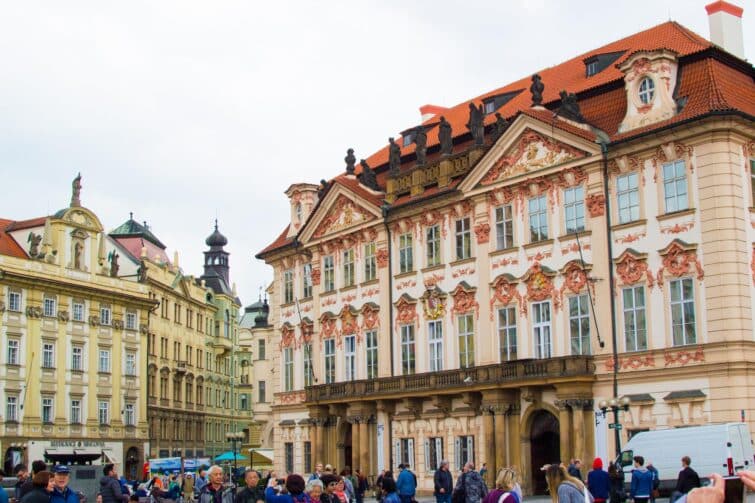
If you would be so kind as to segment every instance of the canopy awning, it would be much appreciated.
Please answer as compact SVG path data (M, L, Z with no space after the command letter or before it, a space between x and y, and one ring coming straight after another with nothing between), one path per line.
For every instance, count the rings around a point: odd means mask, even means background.
M250 448L249 451L253 468L255 466L268 465L272 465L274 458L274 449L258 448Z

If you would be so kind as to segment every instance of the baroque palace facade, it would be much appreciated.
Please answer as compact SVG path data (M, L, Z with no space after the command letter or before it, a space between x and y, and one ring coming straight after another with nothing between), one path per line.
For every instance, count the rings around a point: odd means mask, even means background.
M542 464L574 457L615 456L612 437L596 403L614 397L613 378L616 371L619 397L629 399L628 411L621 413L622 439L645 429L745 420L752 427L754 410L748 378L755 371L752 314L755 298L754 103L753 67L743 59L672 21L617 41L453 107L423 106L423 120L361 163L348 151L345 173L319 186L299 182L289 187L290 225L258 256L274 268L270 319L279 337L272 351L275 394L272 408L276 468L306 473L318 462L361 469L370 476L405 462L417 473L420 490L432 491L432 474L441 459L449 459L454 472L467 460L487 463L491 478L502 465L519 467L527 493L543 492ZM736 16L737 8L721 2L708 6L712 16Z

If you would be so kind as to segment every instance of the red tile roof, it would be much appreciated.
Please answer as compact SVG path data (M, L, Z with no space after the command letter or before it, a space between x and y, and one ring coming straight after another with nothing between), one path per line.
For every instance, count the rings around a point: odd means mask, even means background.
M156 257L163 263L171 263L164 249L161 248L150 241L142 238L143 237L112 237L131 257L134 261L141 262L141 253L142 247L146 247L147 254L147 258L154 261Z
M0 255L5 255L20 258L28 258L28 256L23 249L8 232L8 227L14 223L12 220L0 219Z
M259 252L256 256L257 258L261 258L261 256L269 252L277 249L289 244L293 242L293 238L288 238L286 237L289 231L290 223L277 238L269 245Z
M47 217L40 217L21 221L14 221L8 226L7 230L12 231L22 229L32 228L42 226L45 224Z

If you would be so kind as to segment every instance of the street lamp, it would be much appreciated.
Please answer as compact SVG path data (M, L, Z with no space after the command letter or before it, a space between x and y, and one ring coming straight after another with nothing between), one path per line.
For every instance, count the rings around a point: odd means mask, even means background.
M616 455L619 456L621 452L620 433L622 426L619 421L619 410L628 411L631 399L626 396L620 398L614 397L609 400L604 399L599 402L598 406L601 410L605 419L608 409L613 411L613 423L609 423L608 428L614 430L615 435Z
M237 458L236 443L242 441L245 436L243 432L229 432L225 434L227 441L232 442L233 456L233 473L231 477L231 481L233 484L237 468Z

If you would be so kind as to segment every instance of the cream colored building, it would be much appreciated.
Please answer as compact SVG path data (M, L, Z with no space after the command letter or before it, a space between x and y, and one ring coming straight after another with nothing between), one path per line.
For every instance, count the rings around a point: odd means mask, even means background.
M279 470L302 472L321 461L361 469L370 475L405 462L417 473L420 490L432 491L432 474L440 459L449 459L454 472L466 461L487 462L491 477L500 466L519 466L527 493L544 491L541 464L572 458L614 457L614 441L596 404L613 396L613 369L617 369L618 398L629 398L629 410L620 414L622 442L638 430L744 420L752 429L755 410L748 378L755 371L752 315L755 298L755 189L753 185L755 147L753 66L674 22L667 22L597 49L450 108L434 107L419 126L405 130L393 150L389 145L323 186L293 184L286 192L291 202L291 223L259 256L274 268L270 313L279 339L272 364L279 385L273 404L275 463ZM483 127L476 127L477 114L483 115ZM729 7L715 15L733 15Z
M0 220L0 344L3 349L0 359L0 448L6 473L10 473L16 463L44 459L51 461L73 454L105 454L96 463L114 461L127 476L137 476L148 451L146 394L139 392L146 387L147 365L147 329L150 310L155 306L145 285L123 278L108 252L110 244L97 215L80 204L80 177L74 181L74 192L70 206L50 216L22 221Z

